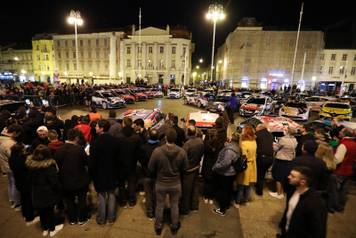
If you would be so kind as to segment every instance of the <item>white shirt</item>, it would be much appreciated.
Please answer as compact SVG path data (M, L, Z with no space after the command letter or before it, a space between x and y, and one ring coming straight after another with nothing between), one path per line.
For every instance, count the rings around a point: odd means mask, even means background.
M291 218L296 207L299 201L300 197L300 193L297 191L296 190L290 199L288 203L288 210L286 216L287 221L286 222L286 226L285 228L287 232L288 230Z
M335 163L338 164L342 162L347 152L347 149L345 145L344 144L340 144L337 148L335 155Z

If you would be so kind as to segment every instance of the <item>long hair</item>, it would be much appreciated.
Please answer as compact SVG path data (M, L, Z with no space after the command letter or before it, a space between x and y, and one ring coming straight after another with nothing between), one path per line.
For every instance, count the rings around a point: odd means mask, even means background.
M248 141L255 140L256 136L255 137L255 132L253 127L249 125L247 125L243 128L241 136L241 141L245 141L246 140Z
M317 150L316 149L315 156L316 158L321 159L325 162L327 169L331 171L335 170L336 166L335 160L334 159L334 155L332 147L327 144L323 143L320 143Z

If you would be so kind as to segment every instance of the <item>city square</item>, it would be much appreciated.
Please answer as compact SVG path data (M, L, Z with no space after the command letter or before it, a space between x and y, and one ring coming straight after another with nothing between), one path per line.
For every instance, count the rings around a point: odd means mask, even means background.
M329 6L322 13L317 3L297 1L291 3L266 1L262 3L225 0L221 1L195 1L191 3L159 1L155 4L141 1L110 1L106 4L75 1L68 6L58 0L50 4L26 3L36 16L22 10L14 14L19 18L10 23L8 12L0 20L0 29L8 33L0 41L0 237L185 237L189 238L276 237L356 237L356 228L353 224L356 200L356 44L355 19L349 9L342 13ZM24 23L23 31L12 30ZM41 6L47 11L43 16L39 15ZM16 9L15 3L9 3L9 9ZM36 20L44 23L35 25ZM28 16L28 22L21 21Z

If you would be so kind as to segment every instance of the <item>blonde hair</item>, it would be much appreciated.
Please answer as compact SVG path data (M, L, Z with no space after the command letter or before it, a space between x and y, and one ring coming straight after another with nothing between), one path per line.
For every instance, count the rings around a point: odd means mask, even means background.
M329 145L324 143L320 143L322 144L319 144L318 148L315 153L315 157L323 160L325 163L328 170L335 170L336 166L336 164L334 158L335 158L334 155L332 147Z

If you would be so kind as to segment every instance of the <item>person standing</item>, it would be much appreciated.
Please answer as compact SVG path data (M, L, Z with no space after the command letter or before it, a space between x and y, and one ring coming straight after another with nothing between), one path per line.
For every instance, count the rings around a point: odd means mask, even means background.
M147 131L145 127L144 120L140 118L136 119L133 123L133 126L136 133L139 135L142 142L142 143L146 143L147 139Z
M256 156L257 146L255 133L253 128L249 124L243 128L242 133L240 139L241 154L246 156L247 162L247 169L237 175L237 182L238 186L235 207L239 209L239 204L247 203L250 199L251 193L251 184L256 183L257 179L257 175Z
M188 140L184 143L183 148L186 151L188 160L188 167L186 171L182 176L182 194L180 212L183 215L187 215L191 209L191 211L197 211L199 208L199 176L200 162L204 153L204 143L202 139L196 136L196 128L193 126L189 126L187 130L187 134Z
M77 224L84 225L88 222L87 195L89 183L89 176L87 166L87 156L82 146L78 145L80 138L80 131L75 129L70 129L67 134L67 139L64 145L57 150L54 156L59 169L59 176L62 186L64 200L67 206L67 211L69 219L69 223L72 225Z
M171 214L171 230L172 234L176 234L180 228L179 215L179 208L178 204L181 193L181 174L185 172L188 166L187 154L184 150L175 144L177 139L177 132L173 129L169 129L165 132L166 144L159 147L154 150L151 156L148 167L150 173L152 177L156 177L155 192L156 190L156 209L155 213L156 219L154 227L157 235L161 234L163 226L163 213L166 195L169 195Z
M239 139L237 134L233 134L231 139L231 143L227 143L225 147L219 152L218 158L215 164L212 168L215 174L216 184L216 199L220 208L215 208L211 211L221 216L225 216L227 210L230 206L232 191L233 183L236 177L236 172L232 165L240 156L240 151L238 143L239 143Z
M289 177L288 175L289 184L294 187L294 191L288 201L283 216L279 225L281 229L281 233L276 236L282 238L297 237L311 237L326 238L327 212L326 206L324 201L320 196L320 194L314 191L311 187L313 171L310 168L301 166L295 166L290 172Z
M110 125L109 134L110 134L115 137L117 137L118 136L120 132L122 127L121 123L119 123L116 119L116 111L114 110L110 110L109 112L109 116L108 120L111 126Z
M294 136L294 129L287 127L284 131L284 136L280 138L277 147L277 151L275 157L274 163L272 169L272 174L273 178L276 182L276 192L269 192L270 195L278 199L284 199L284 186L286 185L288 176L292 162L295 159L296 155L297 140Z
M142 145L140 149L141 153L139 161L142 167L143 173L143 185L145 194L146 216L151 219L154 217L154 210L155 206L154 201L155 201L154 197L154 187L155 179L151 178L150 174L148 170L148 166L153 150L159 146L160 146L160 142L158 138L158 134L157 130L153 129L151 129L148 133L148 139L146 143Z
M48 135L49 142L48 147L51 151L53 155L64 143L58 139L58 135L56 131L54 130L49 130Z
M41 126L36 129L37 136L34 140L31 146L30 151L33 152L39 144L46 145L46 147L49 143L48 136L48 130L46 126Z
M185 141L185 133L183 129L179 127L178 122L179 122L178 117L179 116L173 116L173 130L174 128L177 134L177 137L176 144L181 147L182 147Z
M91 130L91 126L89 125L90 121L89 116L85 116L81 117L79 124L74 127L74 129L76 129L80 131L83 135L86 143L91 143L92 137Z
M109 134L110 124L107 120L99 120L96 126L96 131L98 135L97 139L91 144L90 149L89 169L98 197L98 213L96 219L97 224L104 225L107 221L111 224L115 222L116 216L116 198L114 192L118 185L118 160L117 156L118 152L118 142L116 138Z
M272 134L268 131L266 126L263 124L259 124L256 128L256 132L257 154L257 160L256 158L257 166L257 173L256 194L262 197L263 193L263 186L266 173L271 166L273 162L273 138Z
M54 206L58 203L59 199L60 187L60 183L58 177L58 170L56 162L53 158L51 152L47 146L41 144L37 146L32 155L29 156L26 161L26 165L30 172L30 176L32 193L32 200L34 208L38 210L39 212L41 224L43 231L42 235L46 237L49 233L51 237L57 234L61 230L63 229L63 224L60 224L56 218L54 212Z

